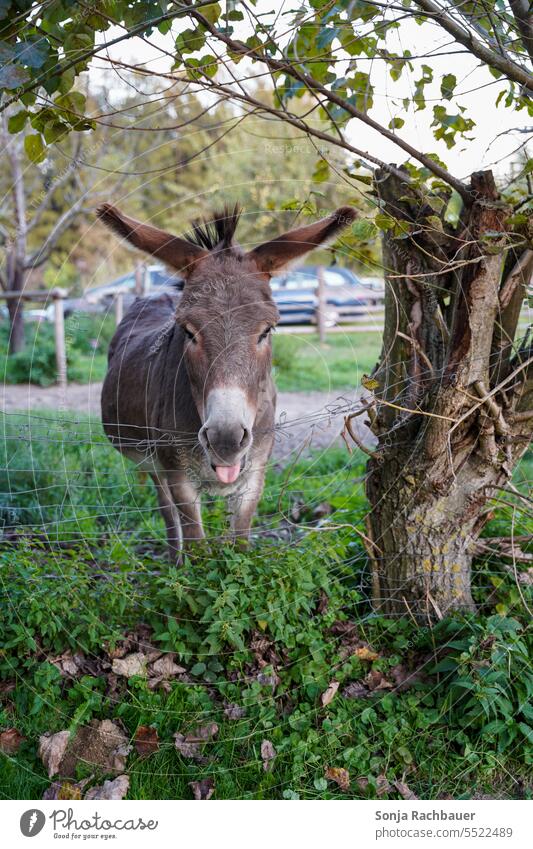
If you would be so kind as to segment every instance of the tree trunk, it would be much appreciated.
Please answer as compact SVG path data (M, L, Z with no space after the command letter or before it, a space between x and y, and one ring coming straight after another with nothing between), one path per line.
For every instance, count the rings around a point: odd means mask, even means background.
M16 299L8 299L7 304L10 322L9 351L10 354L16 354L23 350L25 342L25 336L23 314L23 301ZM23 288L25 272L20 262L17 261L16 257L8 256L7 264L8 268L7 282L9 292L21 292Z
M376 176L384 211L402 223L401 231L389 230L384 237L383 263L386 270L385 327L381 358L373 373L374 400L368 415L379 445L367 468L367 495L372 509L369 518L375 608L392 615L410 614L427 621L455 609L472 610L471 573L475 543L487 517L487 501L508 482L512 469L529 444L532 422L518 412L527 406L526 371L511 345L501 346L501 326L513 340L527 276L527 270L514 281L502 276L509 243L504 231L509 209L499 201L491 173L473 175L472 184L476 199L456 229L435 220L435 202L431 206L391 175L381 173ZM510 286L523 291L508 298ZM507 282L507 294L500 298Z

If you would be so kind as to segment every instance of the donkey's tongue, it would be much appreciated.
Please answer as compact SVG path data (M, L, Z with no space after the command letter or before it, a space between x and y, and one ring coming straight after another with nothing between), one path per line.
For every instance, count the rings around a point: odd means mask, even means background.
M221 483L228 484L235 482L238 477L241 468L240 463L230 466L216 466L215 471L218 479Z

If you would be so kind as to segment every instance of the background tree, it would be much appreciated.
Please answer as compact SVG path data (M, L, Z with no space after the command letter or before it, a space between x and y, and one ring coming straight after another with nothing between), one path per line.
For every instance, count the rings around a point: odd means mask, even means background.
M374 183L367 196L376 202L377 215L357 221L345 250L383 233L383 261L387 282L383 351L372 378L366 381L368 418L379 443L368 466L368 494L371 506L368 547L373 566L376 603L389 612L439 616L453 608L472 608L470 581L472 558L491 495L509 482L512 469L530 442L533 400L533 347L530 336L518 339L518 321L533 263L530 200L531 159L503 193L490 172L473 174L468 182L453 174L433 151L420 149L403 130L408 109L425 114L436 139L450 149L476 129L474 120L461 105L456 76L448 69L440 75L440 99L431 107L425 93L434 82L437 57L460 52L499 86L494 108L515 110L518 120L532 114L531 17L524 2L444 3L427 0L375 0L311 0L295 11L259 15L253 3L159 4L157 14L150 3L103 2L97 14L82 3L75 15L64 3L37 4L22 26L21 4L10 1L2 36L10 63L0 80L6 91L5 106L21 100L36 134L35 149L44 147L49 126L91 127L84 103L72 89L75 77L103 47L95 44L95 33L118 23L121 27L108 46L140 34L144 39L155 29L170 35L173 19L184 19L170 51L164 48L175 67L161 77L189 81L190 87L227 100L246 114L275 117L318 142L339 148L349 156L348 171L365 184ZM408 21L447 39L429 53L393 49L395 33ZM352 127L364 125L396 147L406 164L397 166L354 144ZM376 69L385 67L389 83L397 85L395 112L387 122L377 118L374 105ZM406 97L401 80L407 69L418 74L413 92ZM319 178L331 168L330 157L321 155L315 171Z

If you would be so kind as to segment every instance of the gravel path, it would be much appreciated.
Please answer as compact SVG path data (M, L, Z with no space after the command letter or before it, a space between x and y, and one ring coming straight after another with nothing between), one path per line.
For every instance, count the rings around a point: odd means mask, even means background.
M338 442L343 425L343 417L354 403L359 392L278 392L277 421L280 426L276 440L273 455L278 462L286 462L293 458L295 451L305 453L311 449L326 448ZM62 412L74 411L99 416L101 383L84 384L70 384L64 393L57 385L45 388L33 385L4 385L0 387L0 409L6 412L46 409ZM359 436L366 444L371 444L373 437L363 423L363 415L353 420Z

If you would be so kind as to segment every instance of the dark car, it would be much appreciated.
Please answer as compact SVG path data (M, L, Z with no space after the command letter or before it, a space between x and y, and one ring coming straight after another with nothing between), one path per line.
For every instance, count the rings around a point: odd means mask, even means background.
M137 295L145 295L165 289L173 290L180 289L184 283L179 276L174 275L163 266L156 264L145 267L142 275L140 291L137 290L137 280L134 271L126 274L107 284L87 289L82 297L65 300L64 305L65 316L78 311L99 313L111 311L118 294L123 297L123 307L124 311L128 309Z
M273 277L271 283L274 299L281 315L280 324L316 323L318 300L319 268L314 266L306 266L281 276ZM370 302L370 294L350 270L336 267L323 268L325 291L325 322L330 326L343 321L349 321L358 316L364 315Z
M177 294L183 287L183 280L169 271L163 265L146 266L142 283L142 291L138 293L136 278L133 272L125 275L108 284L87 290L82 298L65 301L65 311L67 315L75 311L106 312L112 310L117 295L122 295L124 312L139 294L147 295L167 289ZM316 323L318 300L317 294L319 266L306 266L272 278L271 285L273 296L279 311L281 324L301 324ZM381 300L381 294L371 287L365 285L348 269L337 267L323 268L326 301L325 322L330 326L365 314L368 308Z

